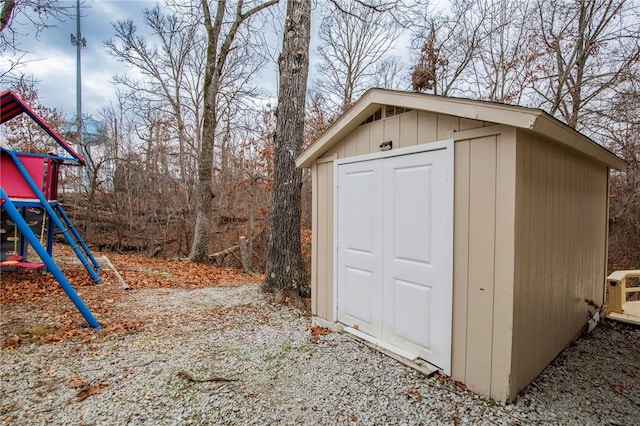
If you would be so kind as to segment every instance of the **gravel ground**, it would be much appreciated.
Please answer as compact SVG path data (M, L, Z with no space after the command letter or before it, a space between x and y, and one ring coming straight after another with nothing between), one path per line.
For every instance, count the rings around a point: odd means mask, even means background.
M252 285L229 288L131 290L113 304L141 324L136 330L119 333L94 333L90 339L72 338L56 343L28 343L2 349L0 371L0 421L4 424L90 425L279 424L612 424L629 425L640 424L640 329L605 322L562 353L513 404L499 404L478 396L445 379L429 378L345 335L334 333L312 337L309 331L310 319L287 307L273 305ZM29 304L2 306L1 318L4 325L25 316Z

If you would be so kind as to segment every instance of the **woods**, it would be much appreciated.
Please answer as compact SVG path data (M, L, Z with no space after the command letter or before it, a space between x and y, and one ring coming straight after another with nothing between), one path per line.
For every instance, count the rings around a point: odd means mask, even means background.
M310 177L293 166L294 158L371 86L492 101L541 108L629 161L629 170L611 175L609 268L636 268L640 263L640 3L636 0L453 1L438 7L421 2L371 0L365 1L334 0L312 8L308 1L247 0L195 1L167 2L143 10L141 23L128 19L112 22L111 34L103 34L103 47L114 61L126 63L130 72L114 76L113 101L92 114L98 124L90 152L88 175L66 175L61 198L81 223L87 240L93 245L121 252L132 251L150 256L185 257L200 263L212 262L266 273L264 289L287 289L305 296L308 291L299 242L308 243ZM56 2L36 13L30 11L31 1L5 2L0 18L1 51L6 58L0 78L3 86L15 88L23 98L37 104L38 83L30 78L16 34L37 32L69 17L69 11ZM4 127L2 137L14 150L27 143L46 151L28 127ZM64 133L66 121L74 120L53 110L41 112ZM278 66L278 93L266 86L265 70ZM27 13L29 20L15 19Z

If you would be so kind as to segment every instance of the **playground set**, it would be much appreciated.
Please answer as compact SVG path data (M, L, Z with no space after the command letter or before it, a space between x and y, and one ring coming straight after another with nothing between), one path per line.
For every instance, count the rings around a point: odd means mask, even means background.
M85 160L31 108L13 91L7 90L0 93L0 125L24 113L26 114L60 146L64 152L62 156L52 153L44 154L14 151L0 146L0 271L19 268L32 269L43 269L53 276L87 322L93 329L101 326L86 306L54 260L52 254L54 233L57 229L63 236L93 280L98 284L102 284L99 276L101 268L58 201L58 183L60 166L86 166ZM38 260L28 258L30 246L37 255Z

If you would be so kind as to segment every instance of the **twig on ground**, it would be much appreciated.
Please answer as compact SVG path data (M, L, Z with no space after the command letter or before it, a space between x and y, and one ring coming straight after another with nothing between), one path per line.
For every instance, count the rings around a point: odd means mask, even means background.
M196 378L190 373L184 370L182 370L177 373L179 377L181 377L189 381L194 382L200 383L207 382L234 382L239 380L237 379L232 379L220 377L211 377L206 379L202 379Z

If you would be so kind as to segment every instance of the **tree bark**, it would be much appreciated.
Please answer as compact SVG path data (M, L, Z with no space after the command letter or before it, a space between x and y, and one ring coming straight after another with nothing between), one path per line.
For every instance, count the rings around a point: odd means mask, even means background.
M275 137L274 170L272 200L271 233L269 240L265 280L262 285L262 291L276 293L276 301L288 297L301 305L300 296L309 296L308 284L305 280L300 241L301 193L302 180L301 171L295 167L295 160L301 151L303 140L306 93L309 62L310 23L311 5L310 0L288 0L287 5L287 12L283 37L283 45L279 60L280 85L279 90Z
M8 26L10 19L12 13L16 5L16 0L6 0L4 3L0 12L0 33Z

